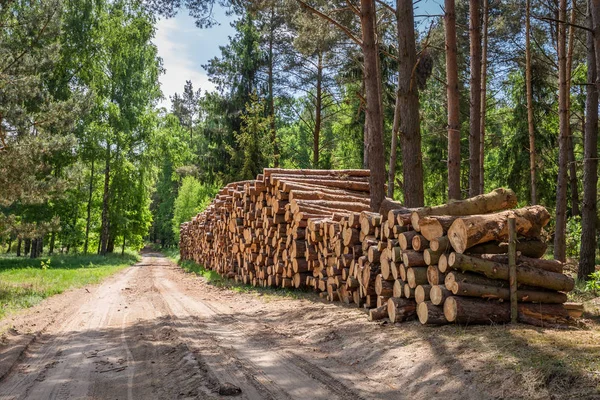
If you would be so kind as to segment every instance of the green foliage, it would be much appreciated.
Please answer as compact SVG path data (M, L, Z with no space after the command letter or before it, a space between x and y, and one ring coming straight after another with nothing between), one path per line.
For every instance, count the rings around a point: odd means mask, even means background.
M177 197L174 203L174 209L172 223L172 229L178 243L179 240L179 228L182 223L188 221L194 216L205 208L210 202L219 189L219 185L204 184L193 177L185 177L183 181Z
M597 294L600 294L600 271L596 271L590 275L590 279L586 282L586 290L593 292Z

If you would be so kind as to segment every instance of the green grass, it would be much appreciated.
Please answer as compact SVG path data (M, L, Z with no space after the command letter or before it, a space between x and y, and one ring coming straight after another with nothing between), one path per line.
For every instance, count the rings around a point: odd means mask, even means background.
M101 282L106 277L131 265L139 260L139 255L132 253L127 253L123 256L117 255L109 255L105 257L94 255L76 255L68 256L60 255L32 260L27 258L5 257L0 258L0 319L13 312L36 305L44 299L50 296L61 293L67 290Z

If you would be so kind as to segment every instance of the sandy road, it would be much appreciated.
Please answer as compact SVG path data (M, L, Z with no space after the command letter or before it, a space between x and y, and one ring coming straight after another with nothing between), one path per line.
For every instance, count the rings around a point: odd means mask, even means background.
M65 315L50 325L0 381L0 399L132 399L213 398L230 395L251 399L355 399L373 397L370 393L353 386L353 379L364 381L364 377L354 376L351 368L338 371L345 378L334 377L301 354L303 350L296 346L281 346L268 325L258 317L242 321L236 318L235 302L215 301L215 297L184 284L189 278L166 259L156 254L146 254L140 263L116 275L95 289L86 297L76 299L66 306Z

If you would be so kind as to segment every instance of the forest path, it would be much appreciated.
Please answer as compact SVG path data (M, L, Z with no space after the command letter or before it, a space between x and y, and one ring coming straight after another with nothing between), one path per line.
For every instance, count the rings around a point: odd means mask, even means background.
M220 296L224 291L212 287L209 294L197 289L198 279L184 273L170 261L158 254L145 254L141 262L116 275L92 291L87 297L72 300L63 306L71 310L49 325L0 382L0 399L129 399L212 398L228 395L249 399L356 399L366 395L338 380L301 355L302 347L286 340L291 346L280 345L269 326L261 318L236 319L236 300L228 296ZM344 371L344 378L361 379L360 375L352 377L352 370Z

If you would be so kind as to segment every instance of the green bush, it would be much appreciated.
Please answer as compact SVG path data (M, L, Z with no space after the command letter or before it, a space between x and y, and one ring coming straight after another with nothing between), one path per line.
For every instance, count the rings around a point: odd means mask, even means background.
M590 279L586 283L586 290L593 292L600 293L600 271L596 271L590 275Z
M189 176L184 178L177 197L175 201L173 218L172 223L173 230L177 243L179 240L179 230L182 223L190 220L194 216L206 208L218 191L219 184L210 185L202 183L194 177Z

